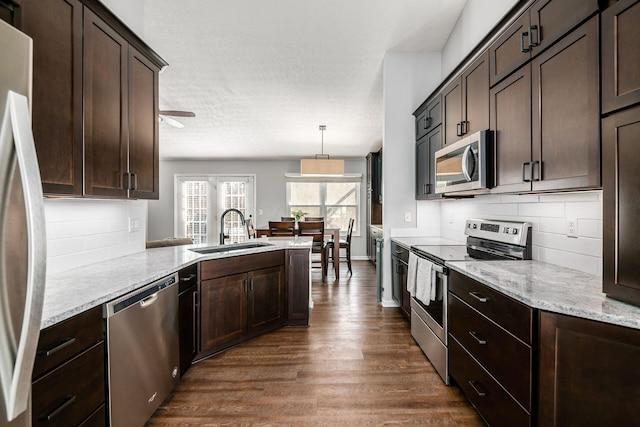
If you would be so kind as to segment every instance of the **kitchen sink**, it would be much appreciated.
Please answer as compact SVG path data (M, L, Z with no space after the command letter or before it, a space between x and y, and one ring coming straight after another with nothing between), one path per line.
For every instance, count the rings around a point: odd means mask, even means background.
M214 246L191 249L190 250L201 254L222 253L227 253L236 251L240 251L250 249L270 246L274 246L273 244L260 242L250 243L244 243L225 245L218 245Z

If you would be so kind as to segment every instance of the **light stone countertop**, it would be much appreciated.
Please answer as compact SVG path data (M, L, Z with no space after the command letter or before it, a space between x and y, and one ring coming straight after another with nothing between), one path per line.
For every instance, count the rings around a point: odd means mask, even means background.
M391 241L395 242L406 249L410 250L411 246L430 246L445 245L449 246L458 245L465 246L467 242L461 242L454 240L446 238L440 237L392 237Z
M466 261L446 262L447 266L531 307L552 312L633 328L640 329L640 307L618 301L607 297L602 291L602 277L538 261L475 261Z
M188 249L208 247L213 245L195 245L154 248L130 255L53 274L47 276L41 325L41 329L51 326L82 312L117 298L156 280L169 275L187 266L201 261L294 248L311 248L312 237L297 237L295 238L263 238L249 241L254 242L269 243L273 245L228 252L204 254L194 252ZM234 245L227 245L231 250Z

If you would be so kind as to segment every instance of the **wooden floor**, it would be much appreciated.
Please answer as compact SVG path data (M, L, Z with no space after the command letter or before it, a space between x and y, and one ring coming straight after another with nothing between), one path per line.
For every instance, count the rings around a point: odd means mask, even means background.
M451 426L482 426L482 422L457 387L446 387L410 335L409 324L395 308L382 308L376 303L375 268L367 261L354 262L353 276L349 278L346 267L342 269L340 281L333 281L332 271L326 284L321 282L319 272L313 271L313 299L315 304L309 328L286 328L270 333L192 366L173 394L148 422L148 426L280 425L294 426L389 425Z

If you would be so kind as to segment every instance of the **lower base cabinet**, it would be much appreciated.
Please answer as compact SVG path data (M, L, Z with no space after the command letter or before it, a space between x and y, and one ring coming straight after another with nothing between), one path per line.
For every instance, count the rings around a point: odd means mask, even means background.
M632 329L569 316L545 312L540 313L540 369L539 392L539 426L638 426L638 405L640 401L640 370L638 366L640 359L640 330Z
M197 289L198 279L197 274L198 264L194 264L183 269L178 272L179 278L178 314L179 328L179 345L180 377L184 375L197 355L198 307L198 294Z
M411 296L407 289L407 278L409 251L395 242L391 242L391 255L392 289L392 297L398 304L403 315L409 320L411 315Z
M105 351L103 338L102 307L98 306L41 331L34 368L32 388L32 426L70 426L74 425L101 426L106 425L105 408Z

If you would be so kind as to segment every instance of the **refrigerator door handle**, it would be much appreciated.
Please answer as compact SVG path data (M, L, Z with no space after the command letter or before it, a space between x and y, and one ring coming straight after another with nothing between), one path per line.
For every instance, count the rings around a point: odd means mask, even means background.
M10 90L7 95L7 106L0 130L0 146L3 153L11 153L11 144L15 145L15 156L17 160L24 197L27 229L27 251L28 263L25 305L22 320L22 325L17 344L13 338L10 321L0 316L0 383L8 420L11 421L27 410L30 396L32 372L36 353L43 307L46 272L46 235L42 187L31 126L31 121L27 98ZM10 161L0 163L0 180L10 180L14 163ZM0 221L4 222L6 200L0 200ZM4 289L11 284L5 283L4 277L0 277L0 293L6 293ZM5 188L7 183L0 182Z

